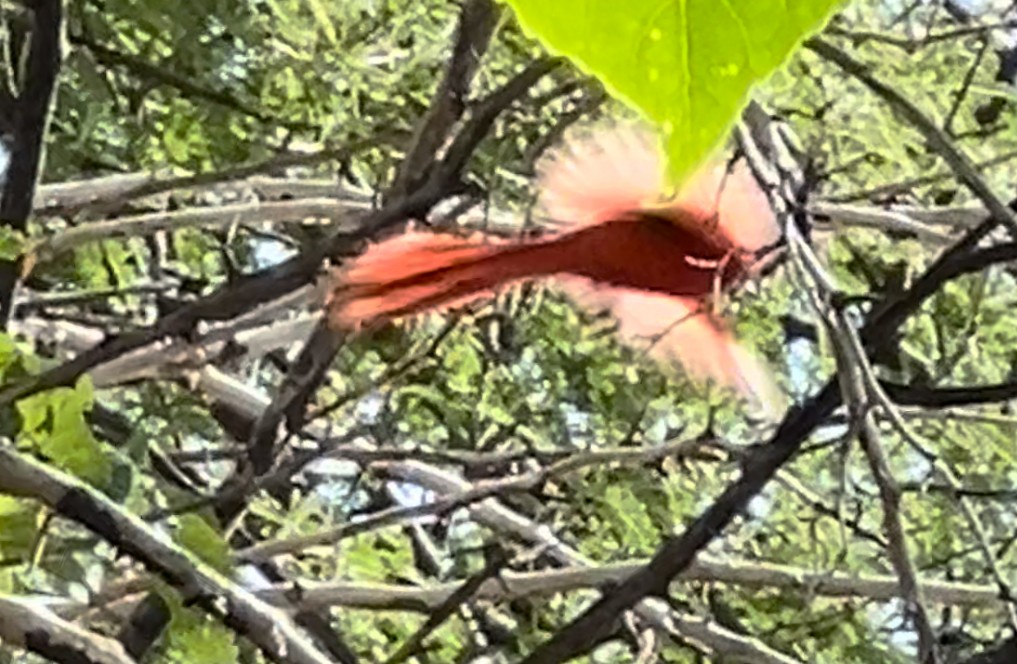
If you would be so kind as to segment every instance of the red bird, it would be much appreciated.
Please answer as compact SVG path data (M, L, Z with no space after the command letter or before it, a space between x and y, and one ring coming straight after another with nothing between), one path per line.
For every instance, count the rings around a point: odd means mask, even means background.
M506 240L411 231L376 244L337 272L328 307L331 326L348 330L389 319L457 306L524 279L547 278L583 307L610 310L619 322L619 333L629 342L650 341L653 354L679 361L691 375L735 388L740 394L770 402L775 393L762 364L739 346L708 306L711 295L740 283L753 272L757 252L778 237L778 229L766 199L744 167L730 173L713 163L691 178L676 196L665 196L663 160L655 142L642 130L615 127L565 145L541 164L538 186L540 207L558 226L557 233L537 239Z

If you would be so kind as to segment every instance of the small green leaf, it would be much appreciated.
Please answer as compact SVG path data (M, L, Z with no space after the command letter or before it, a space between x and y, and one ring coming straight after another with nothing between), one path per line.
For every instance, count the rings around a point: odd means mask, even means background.
M185 514L178 518L176 537L177 541L204 562L221 573L228 573L232 568L232 558L229 546L221 534L199 516L195 514Z
M508 0L523 27L540 39L550 50L561 53L601 80L613 95L634 107L659 126L665 135L672 176L680 180L716 147L739 111L751 85L774 72L805 35L819 28L838 0L631 0L622 3L609 0Z
M11 261L16 260L23 252L27 243L27 238L22 232L18 231L7 225L0 225L0 259Z
M110 476L111 466L99 443L94 437L80 410L76 410L72 407L59 407L54 412L52 431L39 442L40 451L70 473L96 486L104 487Z
M17 346L14 341L9 335L0 333L0 377L5 377L8 370L19 358Z
M17 402L17 409L22 421L21 422L22 432L27 434L36 432L45 424L49 413L50 401L49 394L40 394Z
M450 347L444 358L444 364L449 373L449 380L448 385L451 390L465 394L475 392L475 382L482 372L482 366L479 354L468 340Z
M7 559L15 559L28 556L33 546L38 528L38 521L39 507L31 502L7 496L0 495L0 558Z

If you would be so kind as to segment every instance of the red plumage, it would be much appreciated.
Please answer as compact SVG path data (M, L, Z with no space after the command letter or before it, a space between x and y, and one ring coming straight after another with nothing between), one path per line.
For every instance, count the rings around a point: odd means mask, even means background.
M720 320L707 310L706 301L714 292L736 285L751 273L756 251L777 238L777 228L765 198L745 169L729 173L714 164L702 169L673 198L662 195L663 161L650 136L637 130L616 128L567 144L542 164L539 180L540 204L558 232L539 239L511 241L411 231L376 244L338 272L328 307L333 327L354 328L384 320L457 306L520 280L548 277L583 307L611 310L619 322L619 332L629 342L651 341L653 354L677 360L695 377L710 379L767 402L774 393L763 366L737 345Z

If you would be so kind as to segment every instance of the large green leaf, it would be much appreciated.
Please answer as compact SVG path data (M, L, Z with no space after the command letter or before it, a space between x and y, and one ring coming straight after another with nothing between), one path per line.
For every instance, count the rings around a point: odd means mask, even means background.
M626 0L508 0L523 26L553 51L558 52L600 79L614 96L630 104L658 125L665 137L672 176L681 178L707 155L727 131L753 83L775 71L802 38L819 27L840 0Z
M79 379L74 387L63 387L44 392L19 401L16 406L21 419L19 441L32 445L45 457L61 468L97 487L105 487L111 478L112 465L98 440L93 435L85 414L93 408L93 390L91 380L87 375Z

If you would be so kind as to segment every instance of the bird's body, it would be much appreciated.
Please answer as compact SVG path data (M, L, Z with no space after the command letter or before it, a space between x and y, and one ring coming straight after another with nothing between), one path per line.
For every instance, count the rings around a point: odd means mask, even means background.
M759 364L737 346L720 321L702 306L711 295L743 280L750 273L755 251L776 237L776 228L767 203L746 172L725 173L719 168L706 168L671 200L660 195L662 173L660 156L644 134L618 129L568 146L546 164L539 184L542 208L559 226L558 231L542 238L512 241L411 231L376 244L339 272L329 306L332 325L350 329L371 323L456 306L522 280L550 278L577 302L589 308L608 308L618 317L621 334L630 341L653 338L653 349L676 359L694 374L758 395L767 379Z

